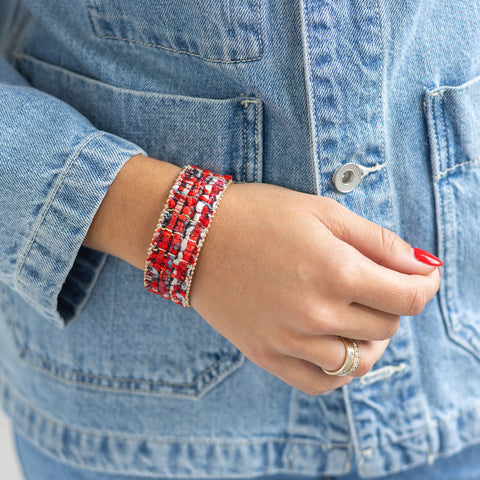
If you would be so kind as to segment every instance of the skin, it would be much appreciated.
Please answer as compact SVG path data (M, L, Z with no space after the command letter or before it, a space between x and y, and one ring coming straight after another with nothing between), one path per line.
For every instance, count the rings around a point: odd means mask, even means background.
M305 194L274 185L253 183L229 185L220 203L199 256L190 292L190 303L203 319L238 348L254 363L291 385L310 395L318 395L349 383L353 377L328 376L319 367L334 370L341 366L345 357L345 348L339 336L357 339L360 350L360 364L354 376L364 376L382 355L399 326L401 316L417 315L438 291L440 279L439 269L419 262L413 256L411 246L392 232L358 216L330 198ZM116 256L143 270L149 245L169 192L181 169L168 163L138 155L126 163L109 189L90 227L84 245Z

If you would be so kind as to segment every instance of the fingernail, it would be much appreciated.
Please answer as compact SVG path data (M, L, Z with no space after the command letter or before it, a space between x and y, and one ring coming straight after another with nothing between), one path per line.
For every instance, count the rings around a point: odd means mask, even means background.
M418 248L413 248L413 254L416 259L417 260L421 262L430 266L434 266L439 267L443 265L443 262L438 258L429 252L426 251Z

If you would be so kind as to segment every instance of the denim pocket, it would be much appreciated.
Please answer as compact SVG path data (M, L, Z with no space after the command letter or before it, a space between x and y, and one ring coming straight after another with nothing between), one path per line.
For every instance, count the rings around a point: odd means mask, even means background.
M118 259L109 256L99 275L94 288L76 320L62 330L41 318L12 293L7 315L19 356L30 365L63 381L89 388L120 392L198 398L239 368L244 360L243 355L227 340L210 327L192 308L186 309L146 291L143 284L141 271ZM226 99L207 99L128 90L111 86L29 57L19 56L17 67L32 85L69 103L87 117L99 128L121 136L138 144L151 156L182 165L192 163L219 173L232 175L236 182L262 182L262 104L259 99L246 96Z
M452 339L480 358L480 256L477 251L480 239L480 76L460 86L446 86L427 91L425 97L425 109L430 145L436 207L440 258L444 261L440 291L440 301L448 332Z
M96 36L103 39L129 42L136 45L157 48L178 54L185 54L211 61L228 63L258 60L262 54L261 19L260 0L172 0L86 0L90 22Z
M137 91L115 87L25 55L17 55L16 67L33 86L68 103L89 119L97 128L122 137L140 146L152 157L168 161L179 166L190 164L209 169L219 174L230 174L236 182L261 182L263 177L263 104L258 98L245 96L222 99L203 98L143 91Z

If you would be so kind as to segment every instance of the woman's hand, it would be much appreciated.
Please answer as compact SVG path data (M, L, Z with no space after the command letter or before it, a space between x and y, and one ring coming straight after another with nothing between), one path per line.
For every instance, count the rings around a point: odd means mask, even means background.
M227 190L217 210L199 257L190 292L190 303L210 325L234 344L253 362L293 386L308 394L317 395L349 383L352 377L327 376L319 367L334 370L341 366L345 357L345 346L338 336L357 339L360 350L360 363L355 376L365 375L380 357L399 326L400 315L417 315L438 290L440 278L439 269L416 261L410 246L393 233L356 215L332 199L299 193L280 187L264 184L233 184Z
M320 394L348 383L352 378L327 376L319 367L334 370L341 366L345 357L345 347L339 336L357 339L360 349L360 363L355 375L366 374L382 354L399 325L399 315L413 315L419 313L436 292L439 285L439 271L415 260L409 245L392 233L354 214L331 199L300 193L280 187L264 184L234 184L229 187L220 203L199 256L190 291L190 303L208 323L240 349L250 360L288 383L309 394ZM86 246L117 256L143 270L149 245L163 206L180 168L162 161L138 155L131 158L120 171L99 208L84 242Z

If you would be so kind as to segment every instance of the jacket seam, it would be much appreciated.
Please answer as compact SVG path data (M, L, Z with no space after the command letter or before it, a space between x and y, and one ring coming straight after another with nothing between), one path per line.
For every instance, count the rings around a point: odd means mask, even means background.
M476 402L475 406L463 411L460 411L457 415L449 417L449 418L441 421L433 420L431 426L423 428L417 431L410 433L404 435L397 438L393 441L381 443L372 448L374 450L386 447L400 443L407 440L415 438L419 436L424 435L431 431L436 429L441 426L449 423L449 422L457 420L476 411L476 410L480 410L480 402Z
M247 150L247 113L248 103L246 102L242 102L243 108L243 123L244 121L243 130L244 149L243 170L243 177L242 181L246 183L246 172L248 155Z
M136 382L150 385L154 385L170 387L189 388L194 388L201 378L209 373L236 352L229 352L223 356L214 364L207 369L203 371L189 383L177 383L158 381L132 377L117 377L113 376L92 374L72 369L59 365L36 354L30 350L17 344L21 359L26 363L37 370L45 373L65 382L90 386L95 389L111 391L121 391L119 392L131 391L131 389L100 386L92 384L91 382L71 379L65 376L58 375L52 370L55 369L68 373L69 372L75 376L80 376L92 379L97 379L106 381L127 382ZM38 359L43 364L49 364L52 369L37 366L24 357L30 355ZM242 357L240 355L240 360L233 362L233 366L240 362Z
M255 152L254 175L254 181L258 181L258 167L260 159L259 158L259 145L260 139L258 133L259 133L258 122L259 124L258 102L256 102L255 105L255 132L254 136L255 144Z
M259 52L257 56L245 59L231 60L225 60L207 57L202 55L153 43L144 42L139 40L128 38L124 38L113 35L96 35L99 39L113 40L127 42L131 42L145 46L165 50L173 53L191 56L197 58L210 62L216 63L231 64L245 63L260 60L263 56L263 50L262 25L260 0L256 0L257 18L257 25L258 31L256 36L258 41ZM90 20L94 32L96 29Z
M8 380L7 381L12 395L16 402L20 402L42 418L48 421L58 425L67 430L85 435L89 435L97 437L104 437L124 440L128 442L143 441L150 441L154 443L208 445L219 444L235 446L240 445L249 445L267 443L291 443L303 445L311 445L318 446L326 450L331 450L337 448L350 448L350 443L327 443L314 440L304 439L300 438L296 439L277 437L270 438L266 437L254 439L235 439L237 440L223 439L220 441L214 441L207 439L190 439L186 440L173 438L157 438L147 435L125 434L112 434L108 432L104 432L86 429L81 427L73 427L65 423L42 411L21 397Z
M16 289L20 288L19 287L21 274L29 254L34 244L42 225L56 198L57 194L64 182L74 164L88 144L98 138L105 135L105 132L96 132L87 136L87 137L79 147L76 153L68 163L61 176L48 201L45 209L35 229L17 270L14 281Z

